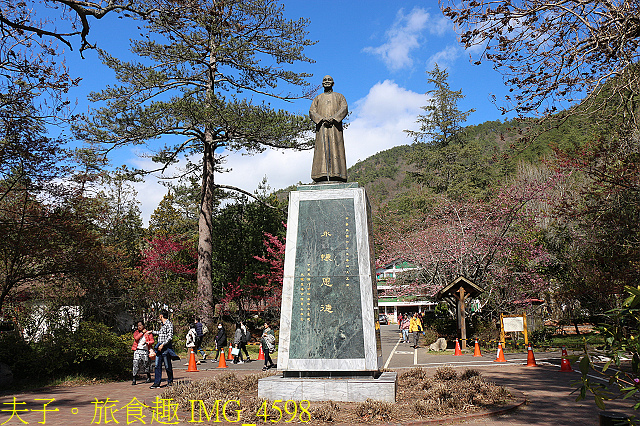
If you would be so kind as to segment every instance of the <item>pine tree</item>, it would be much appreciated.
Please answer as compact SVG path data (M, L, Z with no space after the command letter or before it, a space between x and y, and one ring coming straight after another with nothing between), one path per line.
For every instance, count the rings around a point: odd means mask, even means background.
M162 170L184 157L201 156L201 161L189 164L185 173L198 173L202 180L202 196L200 204L198 255L198 298L204 321L212 321L214 303L211 284L212 252L212 237L211 222L217 186L214 181L214 172L221 172L222 151L242 150L251 153L261 152L269 147L301 149L310 147L310 141L300 142L299 136L311 126L305 117L273 109L267 103L257 104L238 96L243 93L286 100L301 96L279 92L278 84L305 87L307 74L290 71L285 65L300 62L313 62L303 54L303 48L314 43L306 38L306 19L288 20L283 17L283 6L276 0L195 0L186 2L167 0L162 3L163 12L149 19L150 34L140 40L132 42L132 52L144 59L139 62L123 62L103 52L104 62L113 69L121 84L91 95L91 100L107 102L105 106L95 111L95 115L78 128L79 136L108 144L110 148L132 144L142 144L165 135L179 135L169 139L174 145L166 145L152 157Z
M428 83L436 88L425 93L430 96L429 103L422 108L427 114L419 115L416 122L420 124L420 131L404 130L417 142L423 142L438 147L445 147L453 143L463 143L462 125L470 114L476 110L472 109L462 113L457 106L459 100L464 98L461 90L455 91L450 89L448 81L448 72L444 69L440 69L436 62L433 70L428 72Z

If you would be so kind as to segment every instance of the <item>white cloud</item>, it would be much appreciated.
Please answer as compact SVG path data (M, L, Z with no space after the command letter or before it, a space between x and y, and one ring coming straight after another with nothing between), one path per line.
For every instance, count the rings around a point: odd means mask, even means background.
M441 16L437 19L433 19L430 23L429 32L438 36L444 36L447 31L452 29L452 23L447 17Z
M460 56L461 52L459 47L454 45L449 45L443 50L433 55L428 59L427 64L427 69L433 69L434 65L437 63L441 69L451 68L456 59Z
M379 56L385 63L390 70L398 70L404 68L410 68L413 64L412 51L419 48L424 40L422 33L426 30L431 34L439 36L444 35L447 30L451 28L451 23L444 17L434 18L424 9L416 7L407 15L404 14L404 10L400 9L392 26L386 33L387 42L377 47L366 47L363 51Z
M137 192L137 199L140 203L143 223L147 226L151 215L167 192L167 188L160 183L161 179L156 175L147 175L142 182L135 182L132 185ZM149 170L157 168L158 164L152 162L150 158L142 157L133 151L134 156L129 159L129 165L144 170ZM177 171L177 167L174 165L169 167L165 176L169 176L173 173Z
M426 104L426 95L413 92L399 86L393 81L385 80L374 85L365 97L350 104L351 114L349 127L344 132L347 167L380 151L411 142L402 130L416 128L415 118L421 112L420 107ZM227 165L232 168L231 172L218 176L217 180L221 183L237 186L252 192L265 175L272 189L281 189L298 182L311 183L310 175L313 151L297 152L270 150L256 156L243 156L238 153L229 155Z
M350 118L350 124L344 133L347 162L348 167L380 151L412 142L402 130L417 128L416 117L421 112L420 107L426 104L427 96L405 89L389 79L374 85L365 97L350 104L350 108L353 112ZM299 183L311 183L310 173L313 154L313 150L300 152L268 150L261 154L249 156L238 153L230 153L224 166L231 169L229 173L216 174L216 183L232 185L253 193L265 176L270 187L274 190L280 189ZM148 176L143 183L136 184L145 225L166 192L166 188L161 185L157 177ZM151 167L150 159L136 158L130 162L138 167Z
M404 10L400 9L397 14L395 22L392 26L386 33L387 42L377 47L366 47L364 51L380 56L390 70L395 70L413 66L413 60L410 55L411 51L420 47L420 42L421 34L430 18L430 15L423 9L415 7L408 15L404 15Z
M399 86L394 81L386 80L373 85L367 96L355 102L355 116L345 133L345 139L348 167L354 164L359 160L363 160L376 153L393 147L411 142L403 131L407 129L415 130L417 116L421 111L420 107L427 103L427 95L414 92Z

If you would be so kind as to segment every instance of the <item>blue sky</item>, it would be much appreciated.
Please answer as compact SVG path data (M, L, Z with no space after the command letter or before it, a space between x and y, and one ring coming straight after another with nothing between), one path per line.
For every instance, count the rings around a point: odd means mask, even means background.
M449 71L449 83L453 90L461 89L466 97L459 105L461 110L476 109L470 116L467 125L505 118L489 100L494 94L500 102L506 91L501 77L488 63L477 66L470 64L469 55L477 55L477 51L465 51L457 40L452 24L442 16L436 1L332 1L314 2L284 0L285 14L290 18L304 17L309 19L309 38L319 42L306 50L306 55L315 60L315 64L299 64L295 69L313 74L311 82L319 85L324 75L331 74L335 81L334 90L345 95L351 112L350 125L345 131L345 145L348 167L380 151L413 142L404 134L403 129L416 129L415 121L427 99L424 93L432 87L427 86L425 73L435 62ZM260 155L248 156L238 153L230 154L226 165L232 171L215 177L217 182L237 186L252 192L266 175L271 189L280 189L299 182L310 183L312 152L268 151ZM79 87L71 94L79 100L75 112L87 112L86 94L115 82L113 72L98 61L95 52L86 52L84 61L74 52L67 55L67 63L73 74L83 79ZM91 38L112 54L123 59L128 57L128 38L136 36L135 22L110 16L92 24ZM167 190L158 184L156 177L148 177L144 182L136 185L145 223ZM111 155L112 165L150 166L149 160L138 156L143 147L121 149ZM301 100L290 103L272 101L272 106L306 114L311 101ZM153 141L158 147L162 141Z

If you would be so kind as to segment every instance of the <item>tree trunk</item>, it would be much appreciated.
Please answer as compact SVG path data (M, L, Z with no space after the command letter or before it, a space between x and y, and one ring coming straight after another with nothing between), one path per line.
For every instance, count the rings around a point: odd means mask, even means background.
M213 325L214 315L213 290L212 287L212 233L211 224L214 202L214 192L215 188L214 179L214 144L208 140L204 144L203 173L202 180L202 195L200 207L198 226L199 230L198 239L197 296L197 305L199 309L198 313L204 324Z
M197 304L202 321L206 324L213 325L215 309L213 298L212 279L212 218L214 203L215 182L214 178L215 166L215 150L217 146L214 142L214 134L210 123L204 123L204 149L202 183L202 196L199 215L198 258L197 279L198 283L197 294ZM212 33L210 41L209 69L207 94L205 107L210 107L214 93L214 85L217 62L215 54L215 43Z
M577 318L574 318L573 321L575 330L577 335L581 335L579 328L579 324Z

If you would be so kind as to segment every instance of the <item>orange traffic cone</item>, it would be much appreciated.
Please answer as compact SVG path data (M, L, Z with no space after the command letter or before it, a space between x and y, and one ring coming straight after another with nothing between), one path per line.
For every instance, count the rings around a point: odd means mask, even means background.
M562 357L561 366L561 372L572 372L573 370L570 363L569 359L565 357Z
M527 367L530 367L537 366L534 355L531 345L529 345L528 348Z
M477 338L475 341L474 355L472 356L476 357L480 357L482 356L479 345Z
M228 355L227 360L233 360L234 358L231 352L232 352L232 347L231 343L229 347L229 351Z
M217 368L227 368L226 360L225 357L224 352L224 348L221 349L222 353L220 355L219 360L219 364Z
M462 354L459 343L458 339L456 339L456 343L455 347L454 356L461 356Z
M187 372L198 372L198 370L196 364L196 359L194 350L191 347L190 354L190 355Z
M506 360L504 356L502 347L501 342L498 342L497 358L493 361L496 362L506 362Z
M257 360L265 360L264 354L262 346L262 344L260 344L259 350L259 354Z

